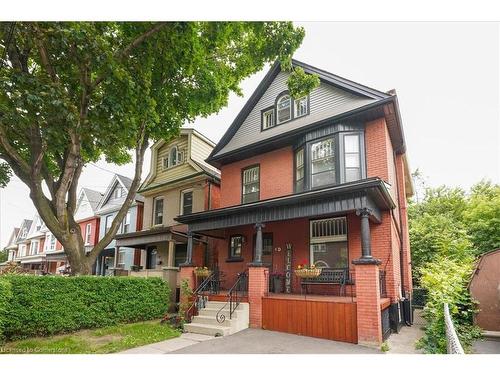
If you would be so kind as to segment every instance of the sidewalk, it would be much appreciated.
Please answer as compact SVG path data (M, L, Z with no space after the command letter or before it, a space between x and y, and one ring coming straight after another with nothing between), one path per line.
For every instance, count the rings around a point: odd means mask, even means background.
M156 343L138 347L126 350L117 354L164 354L197 344L201 342L212 340L216 339L216 337L198 334L190 333L183 333L180 337L158 342Z
M415 342L423 336L423 329L425 322L421 315L421 310L414 310L414 323L411 327L403 326L398 334L394 333L388 338L387 342L389 346L389 350L386 354L423 354L423 351L415 348Z

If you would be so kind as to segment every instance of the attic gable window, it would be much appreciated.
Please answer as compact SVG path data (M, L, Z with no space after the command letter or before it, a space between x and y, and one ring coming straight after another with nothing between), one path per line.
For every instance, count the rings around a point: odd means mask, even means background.
M275 125L274 122L274 109L271 109L264 112L263 111L262 124L263 124L262 127L264 130L272 127Z
M285 94L278 99L277 104L277 123L279 124L287 121L291 119L292 114L291 109L291 97L287 94Z
M177 146L173 146L169 151L167 156L165 156L162 160L162 167L164 170L181 164L184 160L184 156L183 152L179 150Z
M294 102L294 117L296 118L301 117L307 114L308 112L308 98L306 97L301 97L303 98L296 99Z

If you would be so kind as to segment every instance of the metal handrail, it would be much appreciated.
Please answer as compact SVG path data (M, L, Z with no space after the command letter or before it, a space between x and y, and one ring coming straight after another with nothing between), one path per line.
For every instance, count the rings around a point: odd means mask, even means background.
M239 294L243 281L247 279L248 274L246 269L245 271L239 274L235 282L226 295L228 299L224 305L220 308L216 315L217 322L221 324L225 321L226 317L223 311L229 303L229 319L231 319L234 312L239 305L241 301L241 297Z
M447 352L449 354L464 354L463 348L458 338L449 310L448 304L444 302L444 318L446 330Z
M194 301L186 311L185 314L185 319L190 322L190 318L194 313L195 306L197 311L198 310L205 307L208 300L207 296L204 295L203 292L208 291L212 284L212 282L216 281L217 272L214 271L206 278L200 284L193 292L193 294L195 297Z

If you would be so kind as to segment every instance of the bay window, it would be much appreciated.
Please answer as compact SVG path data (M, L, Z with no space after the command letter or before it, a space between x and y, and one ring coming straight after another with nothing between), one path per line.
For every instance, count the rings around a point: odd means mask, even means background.
M311 186L312 188L324 185L332 184L336 182L335 163L335 154L334 138L330 138L311 144Z

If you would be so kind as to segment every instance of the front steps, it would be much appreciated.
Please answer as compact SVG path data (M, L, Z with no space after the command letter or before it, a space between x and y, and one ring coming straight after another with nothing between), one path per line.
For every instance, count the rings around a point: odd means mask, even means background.
M203 334L213 336L226 336L240 331L249 327L249 307L248 303L240 303L236 310L232 313L232 319L229 319L229 303L224 302L208 301L205 308L201 309L200 310L198 315L193 317L192 322L184 325L185 332ZM222 323L217 322L216 315L224 305L226 305L221 312L226 318L224 322Z

